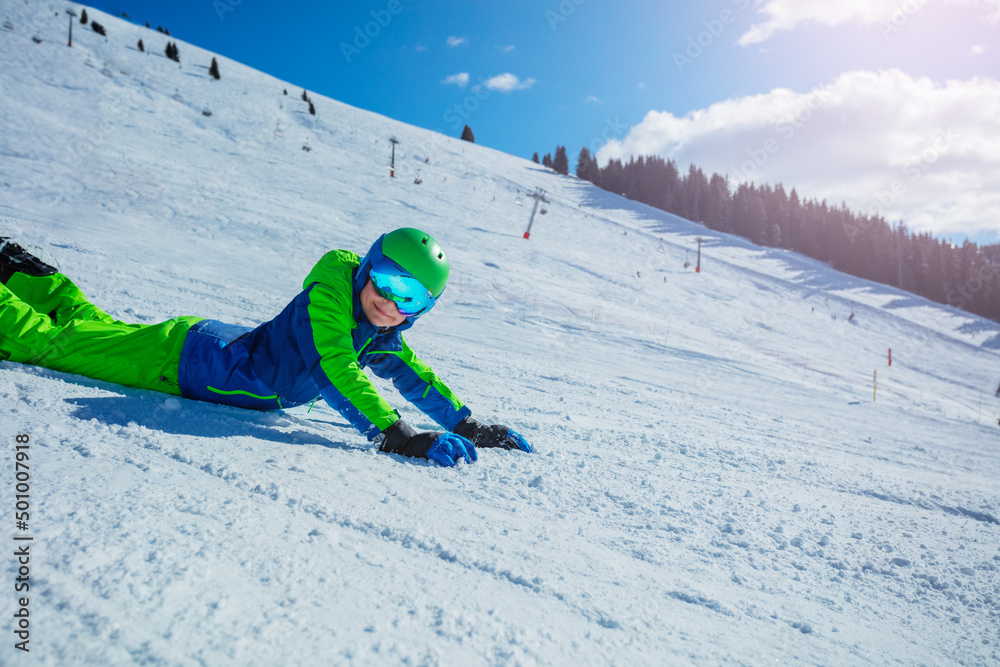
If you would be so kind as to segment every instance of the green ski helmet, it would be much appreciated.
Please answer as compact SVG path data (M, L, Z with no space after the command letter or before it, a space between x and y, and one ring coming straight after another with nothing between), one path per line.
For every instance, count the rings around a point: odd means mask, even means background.
M401 313L408 318L416 318L430 310L445 289L449 273L449 262L442 248L429 234L413 228L401 228L383 235L373 244L362 263L362 267L367 263L370 277L378 293L385 298L393 299Z

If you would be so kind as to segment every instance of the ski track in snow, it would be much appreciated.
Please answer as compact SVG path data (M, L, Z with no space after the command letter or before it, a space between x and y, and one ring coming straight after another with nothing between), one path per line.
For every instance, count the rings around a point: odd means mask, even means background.
M478 463L450 468L378 453L324 404L268 415L200 403L9 362L0 364L0 445L11 472L15 433L31 435L31 654L12 648L15 560L5 558L1 664L400 664L996 664L1000 659L1000 471L995 384L1000 325L838 272L819 262L717 233L507 155L402 124L311 93L319 115L308 115L299 88L220 57L221 82L206 76L212 54L180 41L181 66L160 56L166 37L88 8L109 39L77 25L72 49L65 48L65 3L0 1L9 28L0 28L0 112L6 127L0 138L0 230L50 257L113 317L148 323L187 313L252 326L279 313L313 265L330 247L364 251L378 234L397 225L427 228L449 252L453 272L445 299L406 338L480 417L511 425L534 443L536 454L481 451ZM437 427L379 379L378 388L420 429ZM540 185L552 201L524 242L531 192ZM387 178L387 138L397 135L397 179ZM681 266L704 236L702 274ZM0 487L5 508L15 504L10 473Z

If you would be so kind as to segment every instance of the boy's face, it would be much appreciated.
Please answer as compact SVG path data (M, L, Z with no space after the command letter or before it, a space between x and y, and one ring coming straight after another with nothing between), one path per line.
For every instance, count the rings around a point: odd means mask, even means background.
M396 303L391 300L379 296L375 290L370 278L360 293L360 299L363 310L370 323L378 327L389 327L401 325L407 319L399 313Z

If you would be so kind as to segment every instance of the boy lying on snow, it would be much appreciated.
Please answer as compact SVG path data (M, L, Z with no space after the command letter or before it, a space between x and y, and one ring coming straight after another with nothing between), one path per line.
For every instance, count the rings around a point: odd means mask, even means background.
M178 317L156 325L128 324L115 320L92 304L68 278L6 238L0 236L0 358L135 387L251 409L272 410L301 405L322 398L383 451L430 459L445 466L476 461L475 446L532 451L524 437L504 426L483 424L406 344L401 334L432 308L445 289L449 271L448 259L435 240L422 231L405 227L380 236L363 259L348 250L333 250L323 256L304 281L304 289L273 319L253 329L196 317ZM380 377L391 379L402 395L449 432L416 432L380 395L363 370L367 365Z

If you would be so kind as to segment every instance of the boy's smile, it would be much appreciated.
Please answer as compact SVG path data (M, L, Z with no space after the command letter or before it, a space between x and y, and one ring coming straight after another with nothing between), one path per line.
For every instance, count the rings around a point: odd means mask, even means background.
M401 325L406 319L398 310L396 303L389 299L385 299L376 293L371 279L369 279L360 293L360 300L365 315L371 324L378 327L389 327Z

